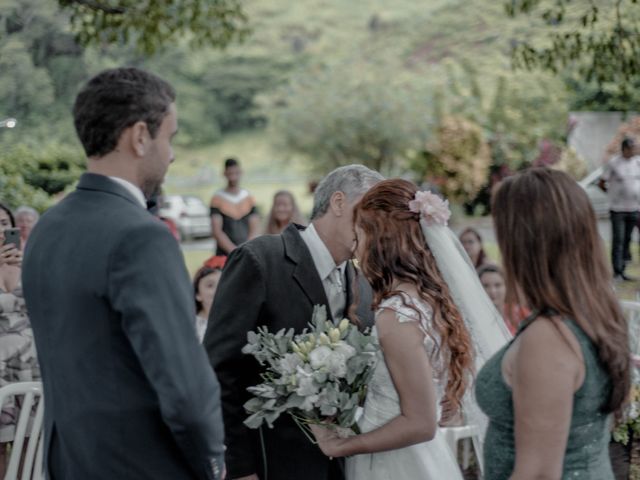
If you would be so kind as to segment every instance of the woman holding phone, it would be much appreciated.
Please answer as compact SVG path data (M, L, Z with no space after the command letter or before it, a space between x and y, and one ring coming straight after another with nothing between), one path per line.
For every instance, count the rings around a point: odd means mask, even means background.
M38 380L40 378L32 332L26 310L20 282L22 257L19 230L15 228L15 219L9 208L0 203L0 387L14 382ZM4 478L8 457L7 451L15 435L15 427L19 406L11 400L3 405L0 414L0 478Z

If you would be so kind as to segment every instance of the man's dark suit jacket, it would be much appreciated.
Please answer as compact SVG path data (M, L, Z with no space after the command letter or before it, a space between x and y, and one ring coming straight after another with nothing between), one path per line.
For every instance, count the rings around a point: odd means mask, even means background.
M260 383L260 366L253 358L242 354L241 350L247 341L247 333L262 325L275 332L283 328L293 328L297 332L302 331L311 320L314 305L328 305L324 288L310 253L299 232L299 227L291 225L280 235L266 235L255 239L234 250L228 259L217 290L204 343L212 365L221 384L224 422L227 445L226 459L230 478L236 478L257 472L261 480L318 480L339 479L343 477L341 465L325 457L317 446L313 445L288 416L279 419L271 430L265 426L258 431L247 429L242 422L248 417L242 405L251 397L245 388ZM347 269L347 285L356 284L359 299L357 313L362 326L370 326L373 322L371 289L361 274L358 281L353 281L355 269L350 262ZM353 304L355 297L349 289L347 305Z
M76 190L45 214L35 227L28 243L23 266L23 287L42 371L45 402L45 462L48 480L186 480L219 478L223 460L223 433L218 383L195 336L193 295L184 262L177 243L165 225L149 214L127 189L105 176L84 173Z

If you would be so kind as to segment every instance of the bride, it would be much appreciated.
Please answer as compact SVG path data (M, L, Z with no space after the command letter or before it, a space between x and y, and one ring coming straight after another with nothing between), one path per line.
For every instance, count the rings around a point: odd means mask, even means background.
M463 410L466 418L482 427L483 421L468 390L474 370L508 340L509 334L500 317L486 296L471 265L454 235L446 226L450 213L446 202L429 192L418 192L412 183L399 179L382 181L366 193L354 211L354 222L357 241L356 256L362 271L374 289L373 307L376 311L376 326L373 333L379 340L381 353L370 384L359 424L362 434L340 439L333 430L317 426L311 426L320 448L329 457L347 457L346 480L433 479L462 479L458 464L437 426L453 419Z

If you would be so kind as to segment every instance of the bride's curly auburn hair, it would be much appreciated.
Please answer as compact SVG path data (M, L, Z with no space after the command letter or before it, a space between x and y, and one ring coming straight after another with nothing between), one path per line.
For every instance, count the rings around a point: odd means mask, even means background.
M420 224L420 215L409 210L409 202L414 199L418 187L410 182L400 179L381 181L368 191L354 209L354 225L365 233L365 245L358 245L360 251L359 266L374 290L373 310L377 308L383 300L399 293L393 288L394 281L404 281L416 285L420 296L433 310L432 324L437 345L433 355L441 357L445 366L447 383L444 396L441 402L444 420L453 416L460 410L462 399L472 377L473 367L473 349L471 339L462 317L452 299L450 291L437 266L434 256L427 246Z

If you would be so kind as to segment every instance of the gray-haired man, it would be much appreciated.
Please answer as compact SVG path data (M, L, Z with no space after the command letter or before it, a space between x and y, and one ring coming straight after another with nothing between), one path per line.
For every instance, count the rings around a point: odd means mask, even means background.
M262 236L242 245L230 255L218 287L204 344L221 385L225 428L227 466L230 478L250 480L286 480L303 478L307 480L338 480L344 478L342 462L335 460L331 461L320 452L288 417L277 421L273 429L249 430L242 423L247 416L242 405L250 398L245 388L260 383L260 367L256 361L240 352L246 343L247 333L264 324L273 332L290 327L298 332L306 327L311 318L314 305L325 305L334 321L346 316L350 306L357 302L356 314L363 326L372 324L371 290L361 276L356 276L351 260L355 237L352 221L353 208L368 189L384 178L380 174L360 165L350 165L333 170L318 186L315 193L311 225L307 229L293 224L280 235Z

